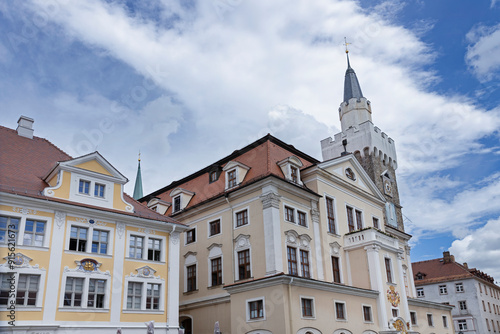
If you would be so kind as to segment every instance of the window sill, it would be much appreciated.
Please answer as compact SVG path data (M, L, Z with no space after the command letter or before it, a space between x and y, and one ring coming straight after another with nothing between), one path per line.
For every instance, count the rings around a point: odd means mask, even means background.
M218 285L208 286L207 289L210 290L221 288L223 287L224 283L222 283Z
M237 283L253 280L254 278L253 276L252 277L236 280L235 279L235 283Z
M254 322L259 322L266 321L266 318L264 317L260 318L250 319L247 319L247 323Z
M336 319L338 318L334 319L338 322L347 322L347 319Z
M195 290L183 292L183 295L190 295L198 292L199 290L197 289Z
M84 255L90 257L111 258L113 257L112 255L95 253L89 252L83 252L72 250L65 250L64 252L67 254L80 255L80 256Z
M142 310L136 309L124 309L123 308L122 313L131 314L137 313L138 314L164 314L164 310Z
M146 263L151 264L158 264L163 265L167 263L163 261L158 261L141 259L135 258L125 257L125 260L136 262Z
M390 282L386 282L387 285L396 287L398 285L396 283Z
M301 316L301 319L306 320L316 320L316 317L314 316Z
M63 312L71 312L82 313L80 312L89 313L109 313L110 310L108 309L91 308L71 307L60 307L59 306L58 311Z
M334 233L333 233L329 231L327 231L327 234L334 237L341 238L341 235Z
M25 306L17 305L16 305L15 309L16 313L18 311L25 311L38 312L42 311L42 307ZM0 307L0 312L7 312L11 310L4 307Z

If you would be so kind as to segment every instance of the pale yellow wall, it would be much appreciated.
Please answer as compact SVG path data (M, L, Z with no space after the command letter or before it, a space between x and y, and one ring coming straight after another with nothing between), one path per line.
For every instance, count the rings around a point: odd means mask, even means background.
M121 195L122 193L122 185L115 183L114 185L114 189L113 208L119 210L126 211L126 208L128 204L123 200Z
M77 165L74 166L76 167L87 170L92 171L98 173L107 175L112 176L112 174L108 171L100 164L95 160L91 160Z
M59 198L65 199L69 199L70 195L71 176L71 172L61 171L58 173L62 173L62 179L61 184L57 189L53 189L54 193L54 197ZM57 179L57 175L53 178L52 178L49 184L52 186L56 186Z
M417 326L412 327L413 330L422 334L438 333L441 334L451 334L455 333L451 313L450 311L436 309L424 307L416 307L409 304L409 310L417 312ZM427 314L429 313L433 315L433 320L434 326L432 327L428 326ZM443 314L447 316L448 327L446 329L443 325L443 321L442 318Z
M215 321L219 321L220 329L222 333L231 333L231 328L232 310L229 302L226 302L218 304L214 304L207 307L184 310L180 309L180 320L184 317L191 317L193 325L193 333L212 333L214 328Z
M370 282L368 267L367 255L365 250L363 248L349 251L349 258L351 265L350 264L351 269L352 285L356 287L367 289L372 289Z

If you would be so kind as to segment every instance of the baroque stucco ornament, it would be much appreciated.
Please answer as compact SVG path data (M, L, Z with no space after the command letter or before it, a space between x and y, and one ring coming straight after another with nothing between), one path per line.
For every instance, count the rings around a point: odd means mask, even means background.
M387 298L393 307L398 307L398 306L400 303L400 297L398 292L396 292L394 286L390 286L390 287L387 291Z
M406 334L408 333L406 325L403 320L399 319L397 319L393 324L394 329L395 329L401 333L402 334Z

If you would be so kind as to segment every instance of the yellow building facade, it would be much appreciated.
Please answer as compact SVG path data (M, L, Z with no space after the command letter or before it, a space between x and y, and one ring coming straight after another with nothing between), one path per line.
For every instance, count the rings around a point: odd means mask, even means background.
M178 333L179 234L186 228L174 220L146 208L123 192L123 186L128 180L97 152L73 159L45 139L33 136L33 120L23 116L19 120L17 130L0 127L2 174L0 178L0 249L1 255L0 272L1 278L0 301L1 333L116 333L120 328L123 333L146 333L148 323L157 333Z

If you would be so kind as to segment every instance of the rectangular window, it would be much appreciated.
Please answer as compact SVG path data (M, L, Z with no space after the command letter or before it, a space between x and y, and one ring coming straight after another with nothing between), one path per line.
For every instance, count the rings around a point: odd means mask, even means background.
M339 258L334 256L332 256L332 260L333 276L333 281L336 283L341 283L340 272L340 265Z
M209 177L210 183L217 181L217 171L212 171L214 172L211 172Z
M108 231L93 230L92 245L92 253L105 254L107 254L108 244Z
M251 277L250 262L250 252L249 250L246 250L238 252L238 265L239 279L246 279Z
M298 224L301 226L307 227L306 214L303 212L299 211L297 212L298 214Z
M484 312L486 312L486 308L484 300L482 302Z
M139 282L129 282L128 284L127 297L127 309L141 309L142 289L143 283Z
M178 196L174 198L173 212L177 212L181 210L181 198L182 197Z
M292 166L290 167L291 171L291 180L296 183L298 183L298 169L295 167Z
M385 258L385 262L386 272L387 282L392 283L393 283L392 276L391 260L389 258Z
M40 276L38 275L19 274L19 278L17 286L16 303L17 305L30 306L35 306L36 304L37 295L39 288L39 284Z
M159 239L149 238L148 241L148 260L155 261L161 261L161 240Z
M328 225L328 232L335 234L336 234L335 222L334 205L333 199L329 198L326 198L327 211Z
M447 289L446 285L439 285L439 294L447 294Z
M462 310L467 310L467 306L466 301L459 301L459 309Z
M196 290L196 265L191 265L187 267L187 292L194 291Z
M90 308L104 308L105 287L106 281L101 279L90 279L89 284L88 296L87 307Z
M236 170L232 170L227 172L228 182L228 188L231 188L236 186L237 185L236 178Z
M302 277L309 278L310 276L309 257L309 252L304 250L300 250L300 257L301 263Z
M489 313L493 313L491 311L491 306L489 302L488 301L488 305Z
M46 223L42 221L36 221L28 219L27 218L25 227L23 241L23 245L36 246L43 246L44 237L45 233L45 229Z
M446 318L446 316L442 316L443 326L445 328L449 327L448 326L447 316Z
M381 228L379 226L379 219L375 217L373 217L373 227L377 229Z
M291 275L298 275L297 268L297 264L296 249L292 247L287 247L288 268L288 273Z
M486 320L486 323L488 331L491 331L489 324L489 323L488 319L484 319ZM485 290L486 292L486 288L485 286Z
M427 314L427 316L428 326L432 327L434 326L433 321L433 315L431 314Z
M186 244L188 244L192 243L196 241L196 233L195 229L191 229L191 230L186 231Z
M372 322L372 316L371 307L369 306L363 306L363 313L364 321L367 322Z
M455 284L456 292L464 292L464 288L463 283L457 283Z
M417 325L417 316L416 312L412 311L411 310L410 315L411 325Z
M258 300L256 301L252 301L248 303L249 305L249 318L252 320L256 319L260 319L264 317L264 313L263 300Z
M236 227L238 227L249 224L248 223L248 214L247 210L244 210L237 213L236 214Z
M336 318L338 320L346 320L345 303L335 302Z
M72 226L71 225L69 250L77 251L81 252L85 252L86 248L87 238L87 233L88 229L82 227Z
M14 274L15 273L0 273L0 305L8 305L9 301L10 287L10 281L9 281Z
M467 327L467 321L465 320L458 320L458 329L461 330L465 330L469 329Z
M294 209L289 207L285 206L285 220L291 222L295 222L294 215Z
M222 261L220 257L219 258L213 259L211 261L211 282L212 286L217 286L222 284Z
M129 253L129 257L131 258L135 258L142 259L143 251L144 239L143 237L131 235L130 238Z
M105 189L105 185L96 183L95 186L94 192L94 196L97 197L104 198Z
M84 194L89 195L90 187L90 181L80 180L79 183L79 192L80 194Z
M159 308L160 294L160 284L147 283L146 305L146 309L151 310L158 310Z
M308 298L301 298L302 316L305 317L313 317L313 300Z
M66 282L64 300L64 306L77 307L81 307L82 297L83 292L84 278L67 277Z
M393 318L397 318L399 314L399 310L397 309L392 309L392 314Z
M417 293L417 297L422 297L426 296L424 294L424 288L417 288L416 291Z
M19 223L20 219L18 218L12 217L0 216L0 243L7 244L9 239L14 239L17 244L17 236L19 227Z
M358 210L355 210L356 218L357 229L360 230L363 228L362 217L362 212Z
M209 223L210 232L210 236L216 235L220 233L221 229L220 222L220 220L216 220Z
M348 224L348 228L349 232L351 232L355 230L353 214L353 209L350 207L346 207L347 215Z

